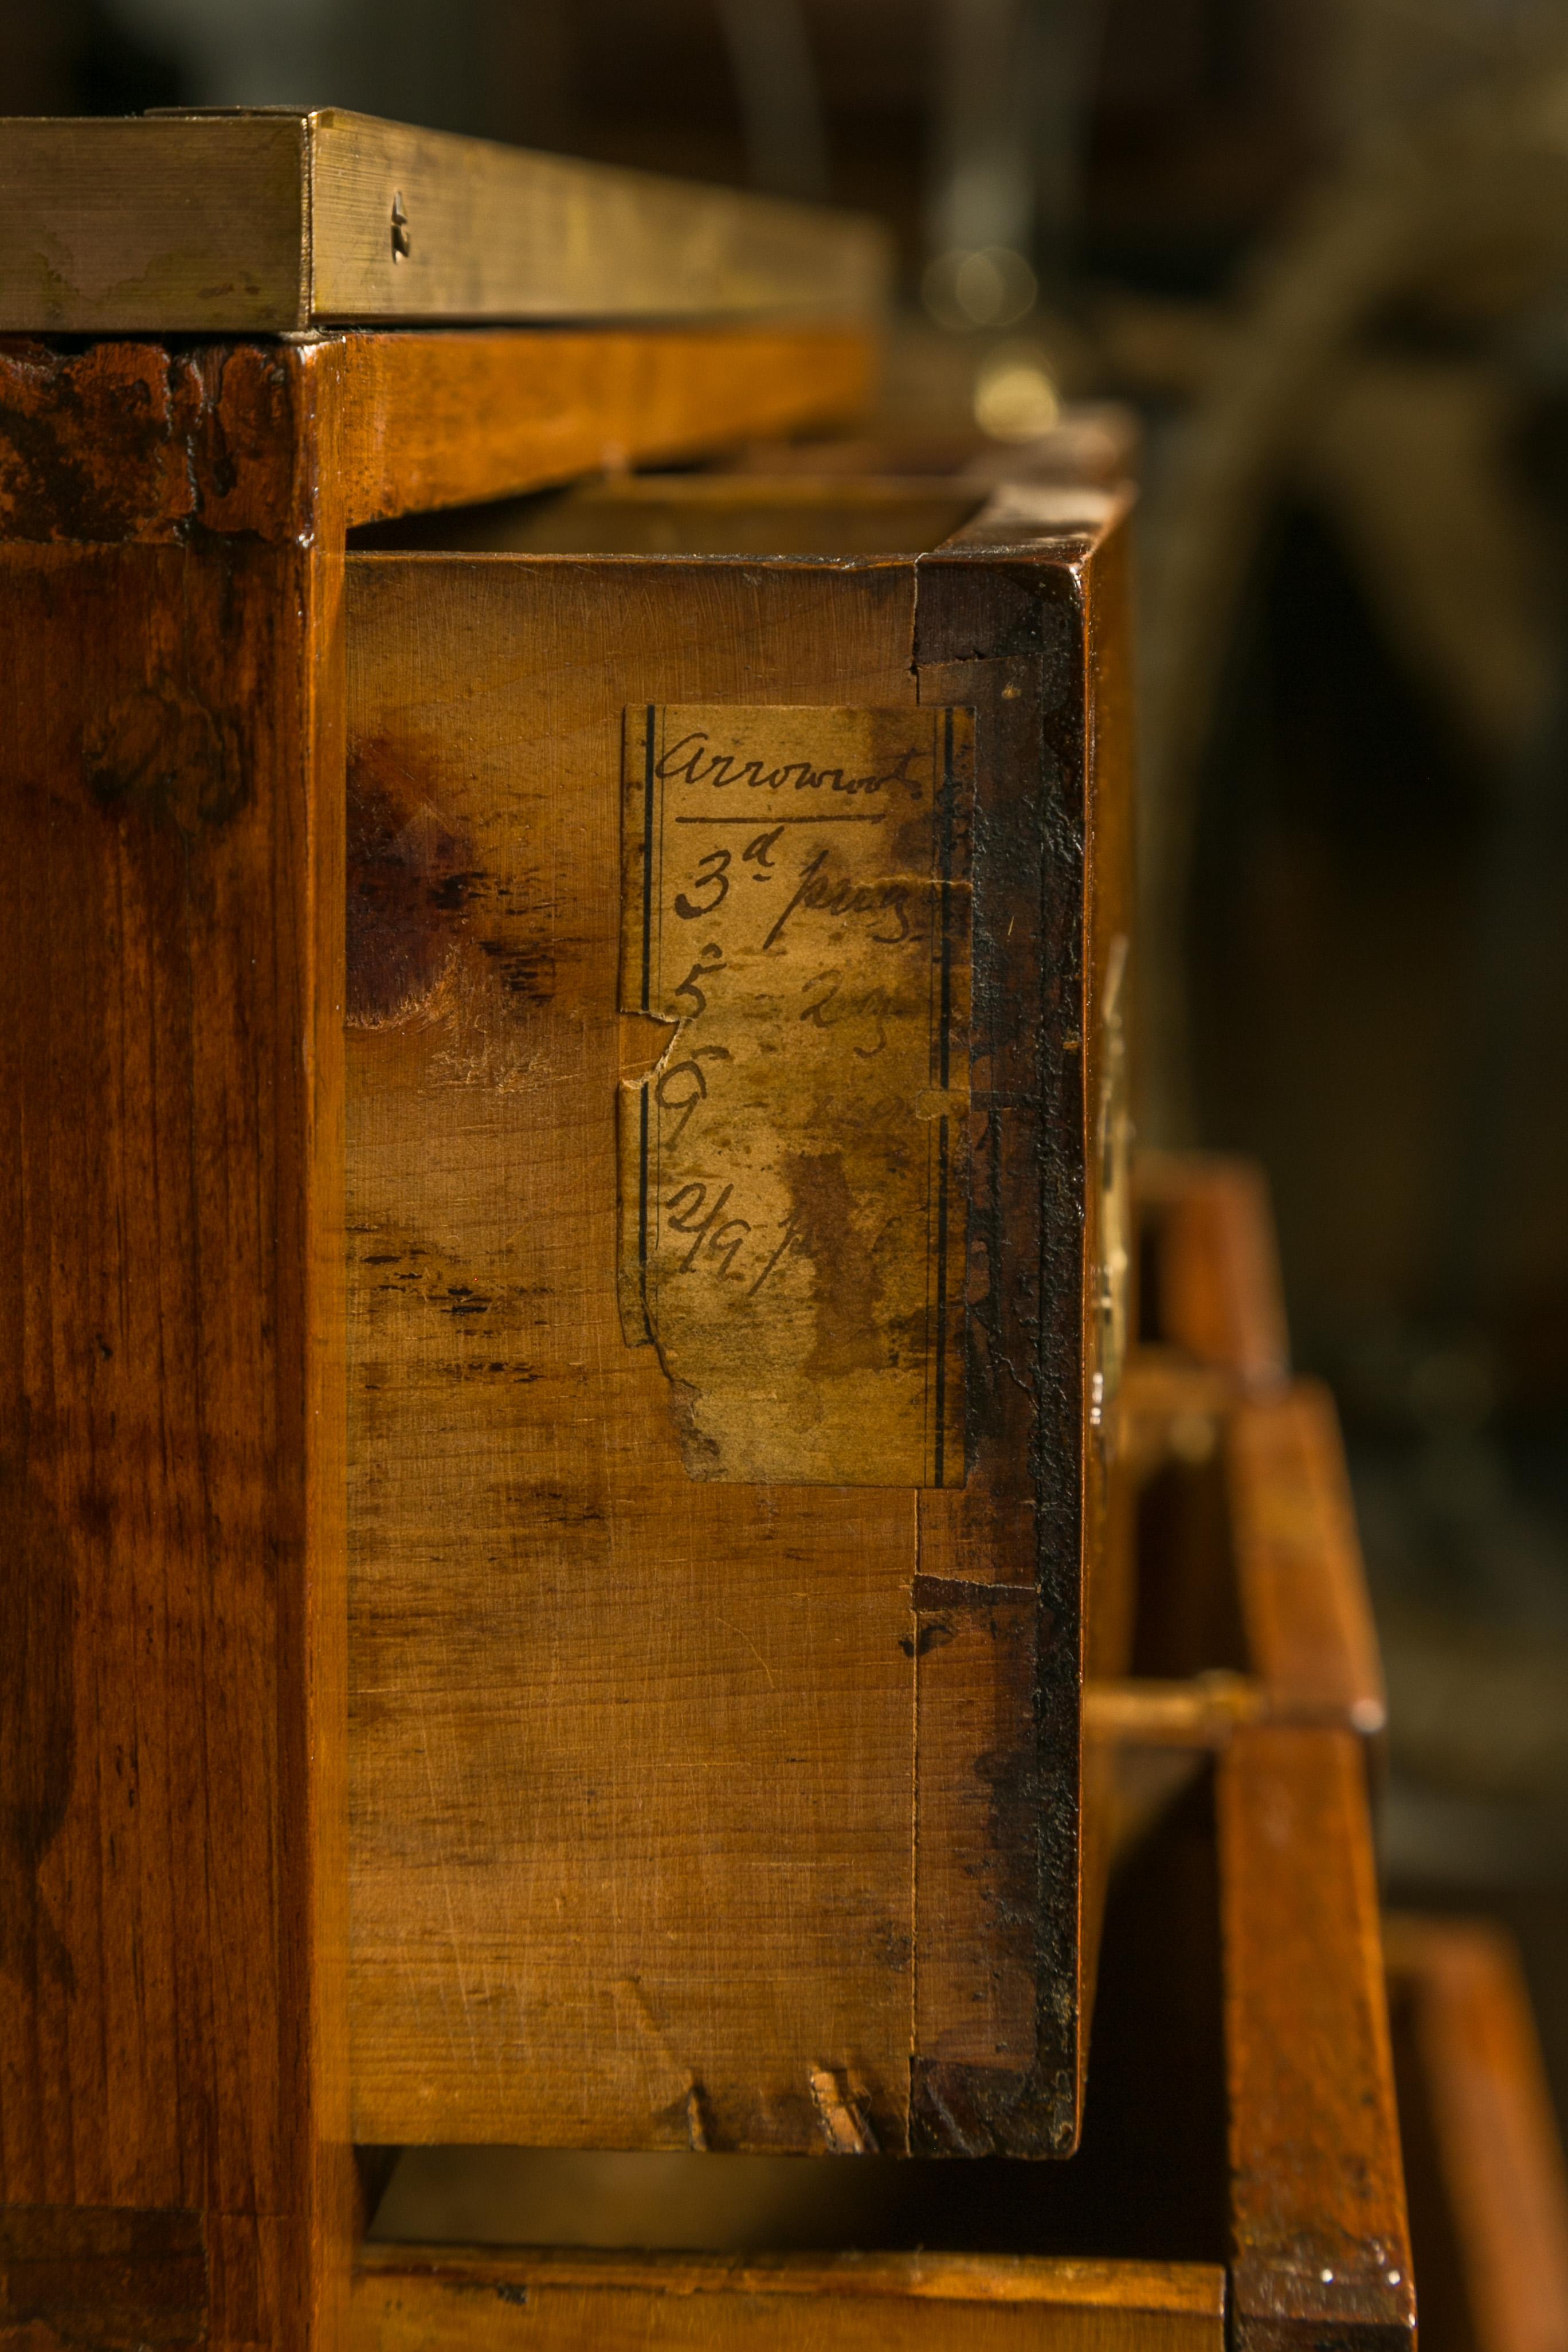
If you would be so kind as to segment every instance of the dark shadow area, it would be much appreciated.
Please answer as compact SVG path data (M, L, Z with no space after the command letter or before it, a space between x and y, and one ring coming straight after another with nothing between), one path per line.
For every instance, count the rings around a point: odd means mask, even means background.
M1207 1780L1187 1794L1117 1875L1108 1906L1082 2147L1071 2162L938 2161L446 2148L403 2151L379 2204L373 2238L418 2242L697 2246L724 2249L927 2249L1223 2263L1226 2252L1226 2126L1214 1828Z

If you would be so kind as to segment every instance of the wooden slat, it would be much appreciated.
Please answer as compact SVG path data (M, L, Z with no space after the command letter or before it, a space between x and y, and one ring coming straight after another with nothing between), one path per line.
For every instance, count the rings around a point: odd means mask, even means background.
M574 331L567 330L349 335L342 459L350 525L423 509L502 498L587 474L721 448L754 431L852 419L870 400L878 357L876 335L865 326L806 324L796 327Z
M1134 1190L1142 1215L1158 1223L1157 1297L1149 1302L1160 1339L1202 1364L1232 1371L1248 1385L1266 1387L1280 1381L1288 1371L1289 1351L1278 1251L1262 1171L1247 1160L1202 1154L1141 1152L1134 1162Z
M349 526L435 507L500 499L602 470L724 446L760 419L802 423L852 414L870 395L876 345L858 330L805 328L787 330L355 333L322 343L342 386L335 460L340 512ZM98 528L121 535L198 522L222 529L241 515L247 498L273 496L277 456L263 428L250 446L214 446L222 415L203 414L202 373L221 384L229 353L163 362L153 345L100 344L73 362L69 380L80 423L58 425L47 394L60 381L58 357L43 343L16 340L5 357L26 432L0 436L0 531L23 539L69 536L74 467L91 486ZM281 382L284 362L275 346L269 359L243 362L266 382ZM132 384L147 405L123 416L119 406Z
M0 258L0 329L43 333L283 333L331 323L875 315L887 298L889 251L884 232L865 219L422 131L337 110L237 110L128 118L0 121L0 188L8 230Z
M1409 2098L1422 2112L1405 2118L1424 2341L1436 2352L1564 2352L1568 2345L1568 2176L1518 1952L1506 1934L1489 1923L1393 1915L1384 1931L1398 2047L1407 2038L1414 2069ZM1436 2179L1419 2176L1410 2137L1430 2134ZM1442 2294L1451 2274L1457 2293L1453 2308ZM1432 2191L1429 2205L1417 2197L1417 2188Z
M1349 1730L1258 1726L1237 1727L1216 1764L1233 2212L1232 2336L1239 2352L1343 2352L1351 2347L1390 2352L1414 2342L1415 2305L1363 1751Z
M634 2344L700 2352L856 2352L962 2346L971 2352L1219 2352L1224 2341L1224 2273L1207 2265L935 2254L727 2257L542 2253L366 2248L354 2285L353 2352L502 2352L503 2347L541 2347L541 2352Z
M1224 1444L1233 1552L1243 1623L1252 1666L1267 1691L1270 1712L1279 1717L1340 1720L1364 1736L1382 1732L1387 1717L1381 1665L1336 1412L1328 1391L1317 1382L1300 1382L1284 1391L1239 1399L1227 1420Z
M1184 1680L1145 1678L1087 1683L1084 1693L1085 1739L1113 1748L1216 1748L1223 1746L1239 1725L1263 1720L1268 1709L1267 1695L1255 1679L1221 1671Z
M335 349L172 355L142 345L0 360L8 541L0 549L0 1465L9 1557L0 1603L0 2219L12 2303L77 2301L59 2339L111 2343L118 2319L163 2301L170 2327L205 2328L213 2347L307 2346L331 2337L347 2274L344 1422L342 1281L343 867L340 517L331 492ZM113 2246L143 2263L118 2278Z

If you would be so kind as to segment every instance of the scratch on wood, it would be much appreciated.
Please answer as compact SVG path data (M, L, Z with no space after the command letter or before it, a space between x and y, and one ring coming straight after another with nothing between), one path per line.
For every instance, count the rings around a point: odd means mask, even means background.
M820 2065L810 2072L809 2082L811 2095L831 2153L842 2155L873 2155L879 2152L874 2132L859 2101L855 2096L844 2075Z

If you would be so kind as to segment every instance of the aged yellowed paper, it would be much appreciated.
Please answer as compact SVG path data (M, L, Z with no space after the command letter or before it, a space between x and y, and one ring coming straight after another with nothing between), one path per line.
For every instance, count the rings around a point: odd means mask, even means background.
M688 1470L695 1477L777 1483L951 1486L963 1483L963 1314L966 1216L973 720L967 709L651 705L626 712L623 1008L679 1024L654 1069L622 1089L622 1316L628 1341L656 1344L668 1376Z

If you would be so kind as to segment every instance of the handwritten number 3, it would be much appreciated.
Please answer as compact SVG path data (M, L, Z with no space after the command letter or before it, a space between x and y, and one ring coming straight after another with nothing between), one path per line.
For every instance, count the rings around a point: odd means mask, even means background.
M731 863L731 852L721 847L710 851L700 860L697 876L691 887L695 889L712 889L713 895L700 902L688 898L684 891L674 899L674 910L680 919L689 920L712 913L727 896L730 886L727 870Z

